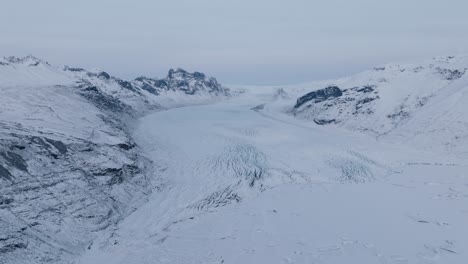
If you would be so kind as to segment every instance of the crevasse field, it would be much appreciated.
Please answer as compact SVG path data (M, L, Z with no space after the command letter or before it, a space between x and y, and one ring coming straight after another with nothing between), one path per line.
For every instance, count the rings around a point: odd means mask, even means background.
M229 100L207 105L189 106L153 113L138 120L133 137L160 175L160 190L152 193L146 204L138 208L115 227L102 233L76 263L118 263L125 264L164 263L370 263L468 263L468 208L466 202L468 195L468 162L463 155L452 155L442 152L421 150L405 143L397 144L340 128L330 128L295 118L287 112L297 97L279 96L277 88L261 87L243 87L235 89L240 93Z

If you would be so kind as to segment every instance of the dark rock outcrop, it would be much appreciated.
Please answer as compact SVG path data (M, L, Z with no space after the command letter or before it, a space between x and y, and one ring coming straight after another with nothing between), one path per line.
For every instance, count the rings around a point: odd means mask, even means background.
M12 180L12 175L6 168L1 165L0 166L0 178L2 178L8 180Z
M158 95L165 91L182 91L188 95L193 95L199 93L206 92L215 95L229 95L229 90L221 85L215 78L209 77L202 73L196 72L191 73L179 68L177 69L170 69L166 77L160 79L144 77L144 76L136 78L134 82L134 85L153 94Z
M111 77L107 72L101 72L97 75L98 77L99 78L109 80Z
M315 119L312 121L318 125L324 125L329 124L336 123L336 120L334 119Z
M462 70L454 69L455 70L443 68L437 67L436 69L438 73L444 77L444 79L451 81L459 79L462 77L463 77L467 70L466 68Z

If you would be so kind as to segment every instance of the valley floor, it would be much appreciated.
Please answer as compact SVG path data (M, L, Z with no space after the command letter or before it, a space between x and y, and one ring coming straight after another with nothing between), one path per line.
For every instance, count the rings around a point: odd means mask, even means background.
M284 113L284 107L292 103L274 97L274 88L247 89L243 94L228 101L210 105L185 107L157 113L142 118L134 136L161 175L160 190L153 193L149 202L125 219L118 227L103 234L76 263L299 263L468 263L468 162L460 158L414 150L410 147L387 144L366 136L320 126L295 119Z

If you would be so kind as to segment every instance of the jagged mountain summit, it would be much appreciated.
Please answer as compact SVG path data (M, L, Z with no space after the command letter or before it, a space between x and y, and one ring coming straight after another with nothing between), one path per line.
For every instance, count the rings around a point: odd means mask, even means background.
M210 93L221 94L225 94L226 92L224 88L219 84L215 78L205 76L205 74L198 72L190 73L180 68L175 70L170 68L167 77L160 79L150 78L142 76L135 79L134 83L140 88L157 95L169 91L173 91L180 90L187 94L193 95L202 91L206 91Z
M311 84L312 86L321 88L298 98L296 103L292 109L292 113L299 118L312 120L319 125L338 126L352 130L364 132L380 138L384 138L398 142L406 142L428 149L444 149L448 151L460 151L468 154L468 109L466 105L468 98L468 56L449 56L433 58L427 61L405 64L390 64L373 69L351 77L333 81Z
M94 238L97 232L115 224L144 202L148 195L159 187L158 176L152 171L150 161L143 156L133 141L131 133L134 118L153 110L164 109L176 104L205 103L229 97L230 92L213 78L209 78L202 74L185 72L176 78L148 79L155 83L162 82L164 86L151 86L158 92L153 92L138 80L128 81L115 77L103 71L90 71L71 67L57 68L33 56L27 56L22 58L12 57L0 59L0 218L0 263L39 263L62 262L81 254ZM177 74L171 69L170 76Z
M133 108L138 111L148 108L161 107L166 107L172 103L176 103L186 97L186 95L193 95L190 100L203 102L210 98L214 99L220 96L229 96L229 90L218 83L216 79L199 72L190 73L182 69L173 70L169 70L167 77L159 79L157 78L139 77L131 81L124 80L111 75L105 71L95 70L90 71L80 68L66 66L61 69L51 66L49 63L30 55L22 58L14 57L7 57L0 59L0 85L5 86L24 86L57 85L67 85L76 84L84 89L88 88L93 89L94 93L112 97Z

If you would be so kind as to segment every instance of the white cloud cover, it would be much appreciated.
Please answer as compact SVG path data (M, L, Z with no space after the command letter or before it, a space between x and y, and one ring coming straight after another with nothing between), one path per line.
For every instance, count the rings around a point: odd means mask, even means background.
M357 72L377 64L395 60L468 52L468 18L463 12L468 9L468 2L461 0L439 1L435 0L389 1L354 0L309 1L301 0L282 1L278 0L234 1L201 0L155 1L105 0L101 1L18 0L3 2L0 20L0 55L22 55L30 53L47 59L56 64L69 64L86 67L100 67L127 79L138 75L161 76L171 67L182 67L192 70L204 71L228 83L242 83L271 84L300 82L317 79L332 78Z

